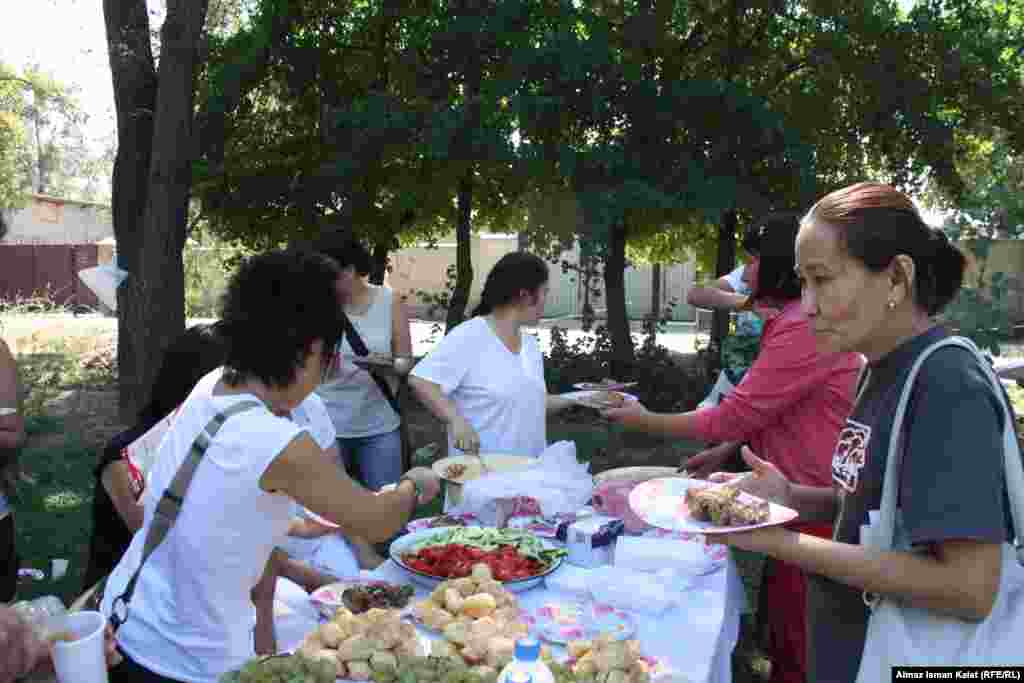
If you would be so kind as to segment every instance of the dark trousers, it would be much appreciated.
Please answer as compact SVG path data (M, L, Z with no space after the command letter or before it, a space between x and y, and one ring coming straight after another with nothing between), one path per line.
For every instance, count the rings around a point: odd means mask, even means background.
M157 674L143 667L127 656L118 647L118 650L123 657L123 661L121 663L109 670L109 679L110 683L179 683L181 682Z
M0 521L0 603L12 602L16 594L19 562L16 554L15 539L14 513L12 511L7 517Z

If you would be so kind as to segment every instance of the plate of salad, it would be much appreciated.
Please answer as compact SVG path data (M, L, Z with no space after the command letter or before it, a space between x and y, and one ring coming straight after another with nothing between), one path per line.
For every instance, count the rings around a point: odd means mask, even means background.
M567 552L525 530L484 527L458 527L454 528L427 529L405 535L392 543L390 553L392 560L408 573L414 581L431 589L447 579L470 576L474 564L484 563L489 566L494 577L509 591L518 592L534 587L561 565Z

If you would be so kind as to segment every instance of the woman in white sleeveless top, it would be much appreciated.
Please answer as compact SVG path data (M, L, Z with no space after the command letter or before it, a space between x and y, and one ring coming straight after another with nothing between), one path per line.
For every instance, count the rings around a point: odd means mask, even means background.
M256 653L276 652L272 615L276 563L268 562L290 526L295 502L371 543L388 539L408 522L417 504L429 502L440 490L436 474L425 468L410 469L392 492L372 493L357 485L332 463L306 429L284 417L307 399L331 368L341 322L336 286L340 271L329 258L311 252L285 251L260 255L247 260L230 280L224 298L220 332L226 347L224 367L204 377L185 400L161 443L144 500L144 523L108 580L100 609L107 615L114 611L125 620L115 636L126 660L110 671L110 683L167 682L216 683L224 673L239 668ZM200 439L200 432L206 432L202 454L169 531L143 565L142 558L160 500ZM130 585L135 585L126 611L122 601ZM136 583L129 583L141 565ZM222 427L209 432L219 419Z
M350 362L357 353L343 334L337 349L341 359L337 375L331 381L320 386L317 392L325 404L337 432L339 451L345 465L355 464L361 481L369 488L376 490L398 480L402 473L401 420L372 374ZM411 338L408 314L400 298L395 296L389 287L369 284L370 255L364 246L355 240L347 238L340 241L327 239L318 245L318 250L335 260L343 270L338 292L344 297L343 311L369 352L411 356ZM397 396L398 384L396 378L388 378L392 397Z

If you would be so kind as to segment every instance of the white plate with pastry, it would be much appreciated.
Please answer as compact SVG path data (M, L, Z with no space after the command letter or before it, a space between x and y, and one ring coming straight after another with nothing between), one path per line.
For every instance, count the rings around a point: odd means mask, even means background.
M785 524L797 519L798 513L794 510L738 491L734 486L700 480L674 477L653 479L636 486L629 495L629 505L643 521L652 526L673 531L711 535L733 533Z

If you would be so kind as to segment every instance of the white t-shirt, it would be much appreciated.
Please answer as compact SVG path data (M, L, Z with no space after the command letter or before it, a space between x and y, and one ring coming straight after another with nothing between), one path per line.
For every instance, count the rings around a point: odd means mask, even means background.
M480 436L480 452L522 455L537 457L546 449L546 422L545 401L547 392L543 371L543 358L536 337L521 332L522 345L519 354L512 353L497 336L484 317L475 317L457 326L412 370L413 375L440 385L443 393L454 401L460 414L471 424ZM452 437L449 432L449 452L455 452Z
M746 283L742 279L746 265L741 265L730 272L723 277L730 285L735 293L745 295L750 293L750 289Z
M313 392L298 406L292 412L292 421L297 425L306 430L322 450L327 450L336 445L337 433L323 400ZM296 502L292 511L298 516L309 517L308 510Z
M760 334L760 320L754 313L748 312L741 312L736 315L736 323L738 334L756 335ZM735 293L742 295L749 295L752 290L742 278L746 267L745 265L741 265L723 277L730 285Z
M340 577L357 576L360 570L357 558L347 540L338 533L330 533L316 538L301 538L287 535L283 540L281 547L294 558L306 561L316 567ZM309 431L310 435L323 451L335 446L336 432L327 409L320 397L311 393L292 413L292 422ZM310 511L296 502L293 506L293 515L306 518L312 517Z
M118 631L118 641L128 656L149 670L168 678L195 683L215 683L221 674L239 667L254 654L252 634L256 616L249 592L259 580L274 546L285 536L292 513L292 499L284 495L264 492L258 482L268 466L301 431L300 427L260 406L228 418L211 442L189 488L176 522L140 572L127 620ZM161 444L145 494L143 525L108 581L101 609L109 616L113 599L120 594L140 563L143 547L157 504L199 434L216 414L239 402L257 399L250 395L212 396L212 392L223 371L218 368L203 378L189 395Z

